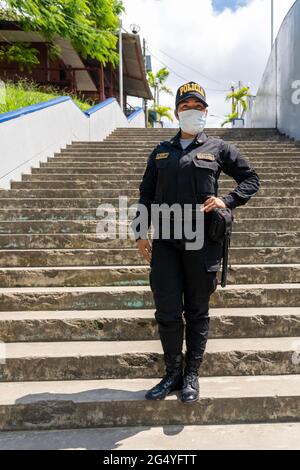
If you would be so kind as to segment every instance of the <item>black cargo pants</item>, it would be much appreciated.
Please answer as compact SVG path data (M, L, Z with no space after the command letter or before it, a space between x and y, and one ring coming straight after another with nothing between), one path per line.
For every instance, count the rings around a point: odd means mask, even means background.
M183 349L184 329L183 314L186 322L186 346L187 352L195 352L197 356L203 358L208 337L209 325L209 298L216 289L218 284L217 275L220 264L207 262L203 256L203 250L186 250L184 239L172 240L154 239L152 243L152 256L150 264L151 268L149 275L150 286L152 290L156 309L155 314L163 350L165 354L179 354Z

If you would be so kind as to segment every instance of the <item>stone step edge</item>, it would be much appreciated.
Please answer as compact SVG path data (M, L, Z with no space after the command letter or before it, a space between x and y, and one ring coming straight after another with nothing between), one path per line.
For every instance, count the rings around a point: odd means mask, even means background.
M112 292L125 293L136 292L145 293L150 292L150 286L118 286L82 287L78 287L36 287L0 288L0 294L17 294L21 293L44 294L53 292L54 293L78 292L79 290L81 293L88 292L99 292L97 293L106 292ZM261 289L266 291L276 289L282 290L283 289L288 289L295 290L300 289L300 283L283 283L281 284L275 283L273 284L241 284L229 285L224 288L217 287L221 291L226 291L250 290Z
M16 405L16 401L21 402L24 396L23 405L28 404L57 401L55 402L74 401L72 403L105 402L110 404L114 402L143 401L148 404L159 408L159 402L145 400L144 393L158 382L159 378L145 379L112 379L94 380L26 382L12 382L0 383L0 406ZM232 376L210 377L200 377L199 381L202 399L239 398L248 398L273 396L282 397L300 397L300 375L290 375L272 376L267 375L253 376ZM174 393L166 397L166 401L176 401L176 394ZM76 398L71 398L72 393L77 394ZM44 398L40 394L47 394ZM90 393L92 389L96 393ZM111 390L110 394L105 390Z
M148 265L144 264L145 265L101 265L93 266L95 265L73 266L36 266L8 267L4 267L0 266L0 272L3 271L11 272L12 271L30 271L34 272L42 270L49 271L57 270L60 271L70 270L71 271L77 271L94 270L92 271L105 270L107 271L120 269L125 270L132 270L130 269L139 270L150 269ZM244 264L230 263L230 269L245 269L266 268L270 269L291 268L295 268L300 269L300 263L280 263L276 264L272 263L267 263ZM1 255L1 249L0 252Z
M25 311L21 310L17 311L1 311L0 316L0 321L12 320L41 319L39 320L50 319L97 319L101 318L106 319L125 319L129 318L136 319L154 319L155 308L151 309L130 309L108 310L85 310L84 312L76 310L57 310ZM210 316L218 318L223 317L248 317L276 316L280 317L291 316L300 316L300 307L222 307L218 308L210 307Z
M105 357L140 355L141 357L147 355L153 356L154 355L162 356L163 352L160 340L142 340L144 341L133 340L113 341L64 341L42 342L18 342L4 343L5 355L6 361L10 362L16 360L47 359L51 358L62 359L80 358L82 360L87 357L93 357L98 358ZM206 350L207 354L211 355L216 354L247 354L275 352L286 352L291 353L290 359L292 364L292 353L296 353L298 360L300 355L300 337L273 337L251 338L221 338L209 339ZM293 365L299 370L299 379L300 377L300 366L299 361ZM8 363L7 367L11 367Z
M81 224L92 222L96 224L97 223L102 220L99 216L99 220L92 219L90 220L72 219L54 220L36 219L16 220L12 221L10 220L6 221L4 220L0 221L1 222L13 224L13 223L24 224L32 222L47 223L51 222L54 223L66 223L70 222L77 223L83 223ZM285 220L290 222L293 221L300 221L300 217L284 217L286 218L278 217L264 217L266 218L258 217L244 217L241 219L235 218L235 222L246 222L250 220L253 221L270 221ZM122 223L125 225L125 222ZM130 221L126 223L130 223ZM250 232L253 233L255 232Z

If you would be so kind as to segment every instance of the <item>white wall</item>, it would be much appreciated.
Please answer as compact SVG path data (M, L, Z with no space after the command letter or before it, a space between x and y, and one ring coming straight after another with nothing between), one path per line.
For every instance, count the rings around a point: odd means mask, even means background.
M63 97L35 106L27 107L12 113L7 113L0 115L0 189L10 189L10 180L20 181L23 173L29 173L32 167L38 167L40 162L44 161L73 141L101 141L118 127L145 127L145 119L143 111L138 111L128 120L115 99L109 99L83 113L69 97Z
M281 26L274 44L264 73L256 96L251 108L246 114L246 127L272 127L276 128L281 132L297 140L300 140L300 56L299 52L300 38L300 0L297 0L291 8L285 18Z

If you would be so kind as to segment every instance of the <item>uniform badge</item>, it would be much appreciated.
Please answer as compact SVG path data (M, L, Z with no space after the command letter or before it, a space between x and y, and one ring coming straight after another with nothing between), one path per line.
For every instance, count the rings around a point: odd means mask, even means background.
M169 155L169 153L160 153L158 154L157 154L155 159L157 160L167 158Z
M215 160L215 156L213 154L207 153L199 153L195 155L198 160L208 160L213 161Z

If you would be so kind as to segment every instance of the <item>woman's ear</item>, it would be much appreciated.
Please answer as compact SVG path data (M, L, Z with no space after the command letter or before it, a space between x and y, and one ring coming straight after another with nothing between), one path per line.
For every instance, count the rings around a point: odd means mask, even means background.
M179 120L179 118L177 109L175 109L174 112L174 114L177 120Z
M206 107L205 110L205 117L207 117L208 113L208 107Z

